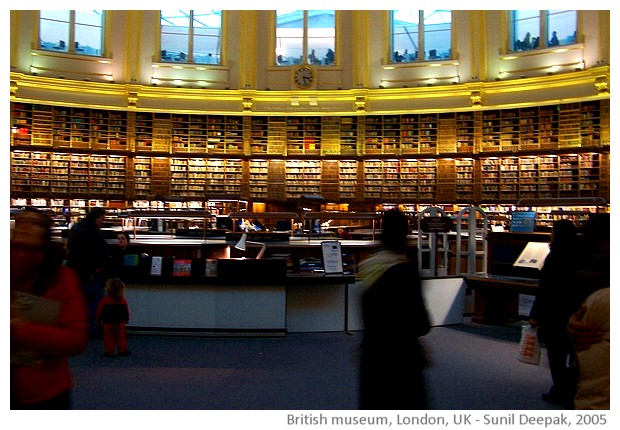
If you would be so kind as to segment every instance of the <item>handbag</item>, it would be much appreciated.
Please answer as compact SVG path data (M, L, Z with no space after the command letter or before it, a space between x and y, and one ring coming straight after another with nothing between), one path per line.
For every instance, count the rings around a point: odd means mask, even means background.
M521 362L534 365L539 365L541 360L541 349L536 329L530 325L526 325L522 326L521 336L517 358Z

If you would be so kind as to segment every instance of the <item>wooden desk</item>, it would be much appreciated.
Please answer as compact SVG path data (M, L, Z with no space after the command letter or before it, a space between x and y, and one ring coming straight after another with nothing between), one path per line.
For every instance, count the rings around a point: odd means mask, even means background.
M478 275L472 276L464 275L466 285L474 290L474 315L471 322L486 324L502 324L512 322L519 320L519 294L535 295L538 287L538 279L491 275Z

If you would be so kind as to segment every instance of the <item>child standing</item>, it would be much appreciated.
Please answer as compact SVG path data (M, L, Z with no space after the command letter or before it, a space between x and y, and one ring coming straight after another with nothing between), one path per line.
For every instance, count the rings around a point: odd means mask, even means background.
M128 304L124 296L125 285L119 278L111 278L107 280L105 288L106 295L100 302L97 310L96 317L97 323L101 325L103 329L104 353L105 357L114 357L116 348L119 356L126 356L131 354L127 348L126 325L129 320L129 311Z

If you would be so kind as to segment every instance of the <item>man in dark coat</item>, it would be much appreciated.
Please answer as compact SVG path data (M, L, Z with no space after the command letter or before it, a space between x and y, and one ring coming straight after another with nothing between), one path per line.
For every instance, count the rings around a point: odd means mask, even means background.
M362 297L362 304L364 327L362 346L360 381L360 409L374 409L378 410L397 409L403 410L428 408L426 391L423 372L426 362L425 354L418 338L430 332L430 324L421 291L421 283L416 262L408 260L405 253L408 230L408 221L405 215L397 211L385 212L382 225L382 249L360 264L360 275L365 290Z
M571 407L575 389L575 369L568 365L572 356L572 351L566 328L570 316L578 310L584 299L581 284L583 278L579 276L579 268L582 258L576 228L571 220L565 219L554 222L549 252L541 270L539 284L534 303L530 312L530 323L534 328L538 328L538 334L541 341L546 346L553 385L548 393L542 395L544 400L553 403Z
M101 231L105 217L105 210L100 207L95 207L89 211L85 218L75 224L69 233L67 241L67 265L75 269L79 276L82 288L86 298L89 309L89 327L92 335L97 335L100 331L95 320L95 314L99 302L103 297L106 272L109 267L108 245Z

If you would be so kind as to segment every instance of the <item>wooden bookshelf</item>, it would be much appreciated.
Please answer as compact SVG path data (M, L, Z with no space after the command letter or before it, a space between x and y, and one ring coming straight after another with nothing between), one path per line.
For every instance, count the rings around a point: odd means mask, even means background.
M347 201L356 200L358 187L358 162L355 160L340 160L338 163L338 200L342 200Z
M299 199L307 195L320 195L334 201L437 202L448 200L455 202L508 203L520 198L609 197L609 100L597 100L545 106L449 113L351 116L250 116L132 112L11 102L11 195L42 198L126 199L167 196L201 200L210 196L247 197L256 200L284 201Z
M300 117L288 117L286 120L286 155L290 156L303 155L319 155L321 152L322 123L322 117Z
M310 195L317 196L321 195L321 160L285 160L285 181L286 199L298 199Z
M359 139L358 122L358 117L339 117L340 127L340 155L358 155L358 148L361 148Z
M401 199L404 201L415 201L418 197L418 185L419 163L417 159L401 159L401 171L400 175L401 183L400 189Z
M320 188L321 196L328 201L340 201L339 182L340 177L339 172L339 160L323 160L321 163L321 179Z
M268 154L269 130L269 121L268 117L252 117L250 120L249 130L245 133L250 137L248 137L250 148L251 155L264 155Z
M467 201L471 202L475 200L475 186L476 180L474 160L470 158L465 159L454 159L455 166L454 169L455 193L455 197L453 201L458 202Z
M268 165L269 161L265 160L259 160L251 159L249 162L248 194L251 199L264 200L268 198Z
M133 160L133 165L134 167L133 172L134 182L130 185L133 185L133 198L137 199L144 198L152 193L151 187L152 181L152 157L135 157Z

